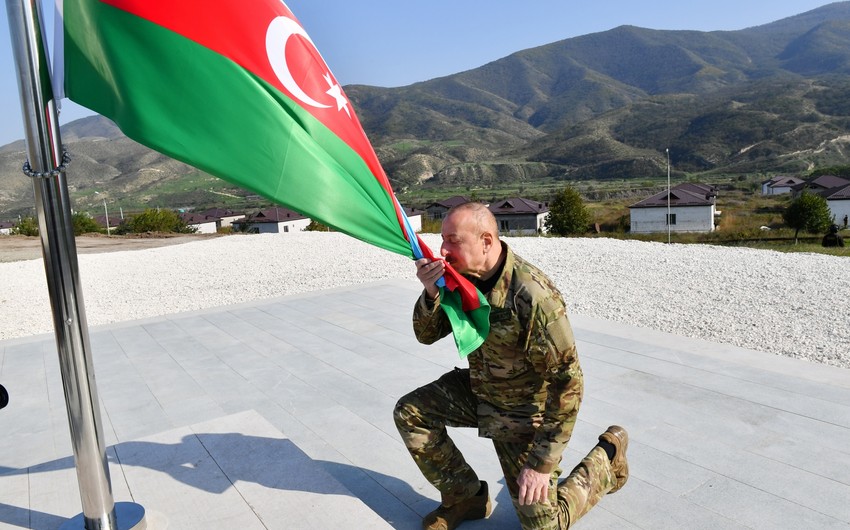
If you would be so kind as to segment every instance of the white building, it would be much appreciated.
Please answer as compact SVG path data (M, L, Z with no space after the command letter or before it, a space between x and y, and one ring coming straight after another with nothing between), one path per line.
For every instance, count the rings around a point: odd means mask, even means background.
M16 223L9 221L10 222L4 221L0 221L0 235L10 235L12 230L16 225Z
M829 190L822 194L826 200L833 217L834 221L839 227L846 228L850 219L850 184Z
M427 206L425 210L430 219L436 220L437 219L443 219L448 210L457 205L467 203L471 201L470 197L462 196L454 196L444 200L435 202Z
M412 208L404 207L404 211L413 230L415 233L421 232L422 228L422 220L424 211Z
M777 176L763 182L762 183L762 195L774 195L790 193L793 187L805 182L803 179L795 177L781 176Z
M532 235L546 233L545 222L549 214L549 209L547 204L522 198L510 198L492 202L488 209L492 212L498 224L501 235Z
M214 208L198 213L201 215L217 219L217 228L223 228L230 227L233 222L245 216L245 214L243 213L236 212L232 210L220 208Z
M822 175L810 180L796 185L792 187L792 193L794 198L799 197L803 191L819 194L823 196L826 191L838 189L850 184L850 180L840 177L832 175Z
M668 190L663 191L630 206L630 224L632 233L643 233L664 232L668 231L668 222L670 232L711 232L715 230L715 217L721 213L716 210L716 189L711 186L701 184L686 183L671 187L669 194L669 218L668 214Z
M311 221L310 219L298 213L288 209L279 207L275 207L267 210L263 210L252 215L247 216L233 222L232 225L235 230L243 230L249 233L285 233L302 231L307 228Z
M213 234L217 232L217 218L207 216L202 214L192 213L181 213L180 216L183 221L190 227L195 229L196 233L205 234Z

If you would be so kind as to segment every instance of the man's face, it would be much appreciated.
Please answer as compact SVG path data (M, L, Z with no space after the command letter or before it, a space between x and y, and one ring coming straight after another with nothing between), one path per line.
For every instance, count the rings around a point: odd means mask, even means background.
M474 276L480 275L485 267L485 261L484 242L473 218L468 211L458 211L445 218L442 224L442 237L443 241L440 250L441 254L459 273Z

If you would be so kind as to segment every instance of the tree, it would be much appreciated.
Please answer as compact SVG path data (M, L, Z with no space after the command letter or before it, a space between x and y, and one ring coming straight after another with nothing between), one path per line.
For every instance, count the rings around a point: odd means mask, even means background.
M591 216L578 192L572 186L568 186L557 193L549 205L549 214L545 222L546 227L549 233L561 236L586 233L591 222Z
M11 233L14 235L35 236L39 236L39 228L37 220L33 217L23 217L12 229Z
M850 178L850 166L834 166L830 167L820 168L810 173L809 177L814 178L823 175L831 175L846 178Z
M308 225L303 231L315 231L328 232L332 230L329 227L320 222L315 220L311 220L311 221Z
M782 215L784 221L790 228L795 229L795 245L797 242L798 234L802 230L812 233L822 233L826 231L833 222L832 216L827 201L821 196L804 191L801 196L791 202Z
M74 233L75 236L87 233L102 233L103 229L98 225L90 215L84 212L76 212L72 214L72 221Z
M119 233L126 233L130 232L135 233L155 232L178 233L192 233L197 232L195 228L191 227L174 211L163 209L147 209L142 213L135 216L131 219L121 224L118 229Z

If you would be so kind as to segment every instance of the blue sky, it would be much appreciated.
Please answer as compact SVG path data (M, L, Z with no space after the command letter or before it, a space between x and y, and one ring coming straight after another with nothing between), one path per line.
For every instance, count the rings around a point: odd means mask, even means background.
M681 30L734 30L764 24L829 4L823 0L714 0L710 2L684 2L680 0L599 0L578 4L564 0L489 1L461 0L433 0L426 2L378 0L359 2L339 0L285 0L288 6L300 20L341 84L365 84L381 86L400 86L472 69L520 50L572 37L606 30L625 24L654 29ZM0 9L0 146L23 137L20 102L10 40L6 9ZM91 114L88 110L66 102L60 120L63 124ZM248 6L251 0L241 0Z

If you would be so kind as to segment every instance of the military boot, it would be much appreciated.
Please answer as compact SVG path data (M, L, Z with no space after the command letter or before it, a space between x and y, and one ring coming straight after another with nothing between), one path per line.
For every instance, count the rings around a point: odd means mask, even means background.
M619 426L612 425L603 433L599 436L599 440L608 442L614 446L615 452L613 459L611 461L611 468L616 480L614 487L608 493L613 493L621 489L628 479L629 471L626 455L626 451L628 446L628 435L625 429Z
M485 518L489 516L491 512L491 502L489 497L488 486L485 481L481 481L481 489L477 495L456 504L450 507L446 507L441 504L437 509L427 515L423 520L423 530L453 530L465 520L472 520Z

